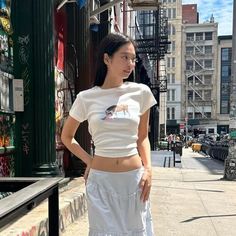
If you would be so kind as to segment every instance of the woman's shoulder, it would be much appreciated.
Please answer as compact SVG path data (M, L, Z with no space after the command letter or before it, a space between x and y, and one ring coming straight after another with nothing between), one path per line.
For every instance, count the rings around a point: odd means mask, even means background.
M82 97L86 97L91 95L92 94L96 91L97 91L96 87L98 86L95 86L84 90L82 90L77 94L80 95Z
M127 82L129 87L134 88L136 88L142 90L149 90L150 89L146 84L134 82Z

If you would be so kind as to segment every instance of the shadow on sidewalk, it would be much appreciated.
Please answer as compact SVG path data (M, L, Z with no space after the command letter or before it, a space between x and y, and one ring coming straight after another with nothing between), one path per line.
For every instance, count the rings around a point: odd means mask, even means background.
M181 223L185 223L200 219L205 218L210 218L225 217L235 217L236 215L236 214L229 214L225 215L209 215L203 216L193 217L187 220L179 222Z

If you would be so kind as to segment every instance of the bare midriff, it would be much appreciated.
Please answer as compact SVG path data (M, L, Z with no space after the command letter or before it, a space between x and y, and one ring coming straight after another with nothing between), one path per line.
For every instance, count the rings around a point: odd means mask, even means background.
M110 157L104 157L95 155L92 162L91 168L94 169L103 171L114 172L122 172L134 170L139 168L142 166L142 162L140 157L137 153L136 155L134 155L126 157L119 157L113 158L115 157L108 158Z

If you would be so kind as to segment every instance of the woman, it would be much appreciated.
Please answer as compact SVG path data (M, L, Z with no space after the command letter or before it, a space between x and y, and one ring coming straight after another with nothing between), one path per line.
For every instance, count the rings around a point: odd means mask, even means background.
M88 208L89 228L89 235L92 236L152 236L153 235L149 203L149 197L151 186L152 170L151 170L150 147L148 136L149 110L156 102L150 90L146 85L123 81L130 76L135 67L136 56L134 42L129 38L121 34L109 34L102 40L98 56L98 62L94 87L79 93L70 111L69 116L64 126L62 133L62 140L66 147L75 155L85 162L87 166L84 176L86 183L86 191ZM95 153L93 157L85 151L81 147L74 138L75 133L79 126L84 120L88 120L89 126L89 131L92 137L95 147Z

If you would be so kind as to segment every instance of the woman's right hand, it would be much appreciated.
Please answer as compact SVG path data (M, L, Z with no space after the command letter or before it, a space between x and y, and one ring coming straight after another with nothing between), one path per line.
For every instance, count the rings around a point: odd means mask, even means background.
M91 166L92 162L92 157L89 162L88 162L84 173L84 177L83 175L85 182L86 185L87 181L87 180Z

